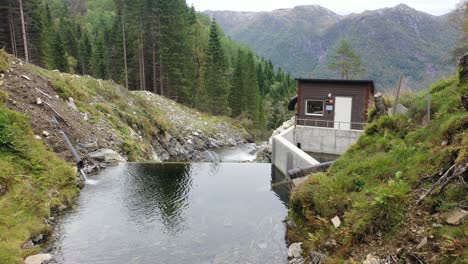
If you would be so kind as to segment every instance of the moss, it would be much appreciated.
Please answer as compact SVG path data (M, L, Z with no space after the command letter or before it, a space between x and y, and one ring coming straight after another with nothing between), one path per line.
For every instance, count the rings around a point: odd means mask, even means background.
M44 219L50 216L51 211L63 204L70 204L73 198L77 193L75 178L75 174L72 168L53 153L47 150L40 141L34 139L29 123L26 117L21 114L11 111L0 105L0 185L7 186L7 193L0 198L0 263L23 263L23 256L38 252L38 247L31 250L22 250L21 245L30 238L39 234L47 234L51 230L44 224Z

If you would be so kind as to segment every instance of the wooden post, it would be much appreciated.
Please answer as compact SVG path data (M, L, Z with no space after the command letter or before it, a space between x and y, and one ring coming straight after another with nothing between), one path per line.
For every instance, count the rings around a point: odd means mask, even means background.
M24 51L25 59L26 63L29 63L29 54L27 41L26 28L24 17L23 7L22 0L19 0L20 11L21 23L22 27L22 31L24 47Z
M394 108L393 109L393 113L391 114L395 115L396 112L399 99L401 88L403 77L403 75L400 75L399 84L398 82L397 92L395 100Z
M431 118L431 90L429 85L428 90L428 96L427 94L428 99L427 112L427 119L428 123L430 122Z

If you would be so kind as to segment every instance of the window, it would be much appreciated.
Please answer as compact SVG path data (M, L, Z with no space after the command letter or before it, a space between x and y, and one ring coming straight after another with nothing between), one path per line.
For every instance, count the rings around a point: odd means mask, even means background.
M305 113L306 115L323 116L324 114L324 101L314 100L306 100L306 109Z

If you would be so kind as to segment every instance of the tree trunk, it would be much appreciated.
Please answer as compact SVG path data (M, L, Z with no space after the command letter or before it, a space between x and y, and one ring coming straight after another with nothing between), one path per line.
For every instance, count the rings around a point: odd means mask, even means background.
M122 11L122 30L123 48L124 65L125 81L125 86L127 90L129 89L128 78L128 70L127 59L126 40L125 20L125 14L124 12L125 8L125 4Z
M141 15L140 18L140 31L139 42L140 68L140 90L145 90L146 86L145 81L145 71L144 52L143 33L143 29Z
M8 17L9 15L9 21L10 31L12 50L12 54L16 57L18 56L17 51L16 34L15 30L14 23L11 6L9 6Z
M23 5L22 0L19 0L20 13L22 29L23 41L24 47L24 51L25 59L26 63L29 63L29 57L28 44L26 32L26 27L24 17L23 9Z

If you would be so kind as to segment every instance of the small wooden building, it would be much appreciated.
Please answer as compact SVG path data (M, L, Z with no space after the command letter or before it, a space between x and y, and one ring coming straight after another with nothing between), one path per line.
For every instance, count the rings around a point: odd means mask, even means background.
M344 80L322 79L297 79L298 87L298 96L290 102L289 110L294 110L294 104L297 104L297 125L313 126L334 128L344 130L355 129L362 130L367 120L368 109L372 106L374 94L374 82L370 80Z

